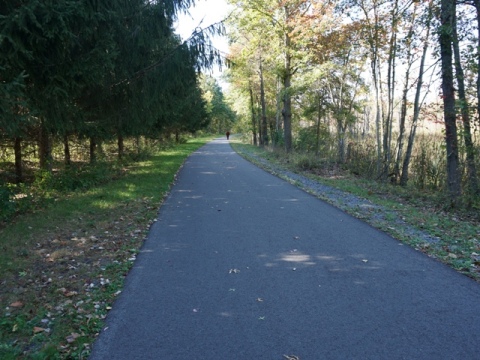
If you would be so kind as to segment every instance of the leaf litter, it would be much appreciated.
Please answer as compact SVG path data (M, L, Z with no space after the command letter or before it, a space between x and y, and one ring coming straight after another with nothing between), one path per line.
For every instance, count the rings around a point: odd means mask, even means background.
M123 281L136 257L136 249L140 248L154 220L148 220L151 216L155 216L158 204L152 204L151 199L138 199L129 202L114 210L110 210L103 221L99 216L85 214L80 218L72 219L59 228L51 229L42 235L36 234L34 229L30 229L31 233L33 248L29 250L29 265L28 272L8 272L2 275L0 290L0 304L2 311L2 321L10 330L6 332L2 329L2 341L11 344L26 357L54 343L61 358L85 357L91 348L91 344L102 328L102 322L116 297L120 294Z

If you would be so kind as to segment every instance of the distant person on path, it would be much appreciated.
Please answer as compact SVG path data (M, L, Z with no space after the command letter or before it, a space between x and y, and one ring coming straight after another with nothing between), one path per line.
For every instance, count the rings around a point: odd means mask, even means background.
M230 133L228 130L226 133L227 140L229 140Z

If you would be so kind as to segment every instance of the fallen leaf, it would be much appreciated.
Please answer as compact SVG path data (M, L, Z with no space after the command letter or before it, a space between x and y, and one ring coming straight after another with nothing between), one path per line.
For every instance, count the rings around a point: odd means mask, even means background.
M24 306L24 304L20 301L16 301L12 303L11 302L10 306L16 308L20 308Z
M76 333L74 333L70 334L70 335L66 337L66 341L69 343L73 343L79 336L80 338L80 334Z
M40 327L35 327L33 328L33 332L34 334L38 333L46 331L45 330L44 328Z

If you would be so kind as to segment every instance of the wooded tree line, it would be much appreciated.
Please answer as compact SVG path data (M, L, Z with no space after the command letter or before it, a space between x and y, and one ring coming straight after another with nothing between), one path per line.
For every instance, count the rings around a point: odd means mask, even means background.
M417 174L412 173L412 163L419 161L417 129L429 118L441 119L443 124L444 187L454 204L462 194L478 196L479 192L477 168L479 164L480 96L480 2L476 0L338 0L242 0L230 2L237 7L230 20L231 60L233 65L229 73L236 110L242 113L244 128L250 130L254 144L282 146L289 152L297 148L314 152L320 157L333 156L330 149L335 149L335 162L343 164L371 162L363 169L375 178L405 185Z
M0 1L0 145L14 148L16 180L22 182L22 145L28 143L38 144L38 155L41 167L48 170L52 166L52 143L63 143L65 163L70 163L69 142L75 138L89 142L90 160L94 161L102 143L116 139L118 146L118 157L122 156L124 149L124 139L131 137L157 138L163 134L193 132L209 125L206 106L197 76L199 70L221 60L217 52L211 45L207 31L196 31L189 40L184 42L174 33L173 24L177 13L188 8L193 1L187 0L17 0ZM218 27L206 30L220 31Z

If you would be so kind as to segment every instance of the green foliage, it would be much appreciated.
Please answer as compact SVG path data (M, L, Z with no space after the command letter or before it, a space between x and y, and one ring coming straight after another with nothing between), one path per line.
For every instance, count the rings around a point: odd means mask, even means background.
M208 129L213 133L223 134L227 131L231 131L236 120L236 116L234 112L226 101L222 90L216 79L207 76L203 78L202 88L204 93L204 98L206 102L206 109L209 120L210 120Z
M4 221L11 217L15 212L15 204L12 200L12 198L13 194L9 186L4 185L0 185L0 221Z
M21 138L22 143L37 142L41 145L38 154L42 166L49 170L54 142L65 136L78 139L93 138L97 142L118 138L145 136L157 138L170 133L191 133L206 127L208 123L205 105L197 78L199 68L210 66L221 57L210 49L207 33L219 30L216 26L204 32L199 32L185 44L174 32L173 23L177 12L186 9L193 2L189 0L146 1L142 0L125 1L113 0L105 2L64 0L60 1L27 0L20 2L0 2L0 119L0 139L8 143ZM49 178L44 174L37 174L37 183L54 182L56 188L77 189L90 182L89 178L80 180Z
M38 171L35 175L35 179L32 185L36 192L47 194L51 192L66 192L86 189L103 183L122 173L115 164L108 163L104 163L96 163L92 165L71 165L64 170L57 173L53 173L48 171L42 170Z

